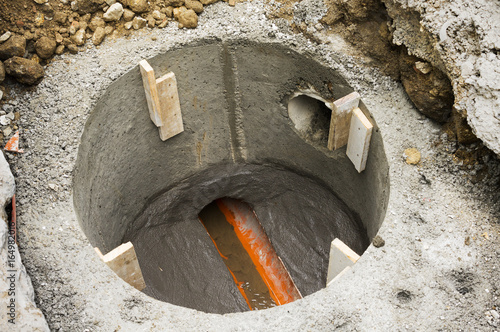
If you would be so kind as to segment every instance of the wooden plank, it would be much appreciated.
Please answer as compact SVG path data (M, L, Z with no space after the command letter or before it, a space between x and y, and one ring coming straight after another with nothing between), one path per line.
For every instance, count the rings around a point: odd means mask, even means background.
M102 259L119 277L132 286L139 290L143 290L146 286L138 261L133 245L130 241L119 246L103 256L98 248L95 249Z
M365 169L368 156L369 148L373 127L373 126L369 120L359 108L355 108L352 115L346 154L352 162L358 172L362 172Z
M360 96L358 92L353 92L333 102L333 110L331 119L329 136L328 141L328 150L336 150L346 145L348 141L349 130L351 117L351 110L359 106Z
M344 269L332 279L327 283L327 287L333 284L337 280L339 279L345 274L352 269L350 268L352 267L348 266Z
M141 60L139 64L140 69L143 81L143 84L146 96L150 117L154 124L159 127L163 124L160 115L160 106L156 83L155 75L153 69L146 60Z
M175 74L171 72L156 80L156 83L160 105L160 117L163 125L159 127L160 138L164 141L184 131L181 111Z
M335 238L331 243L329 263L327 277L326 285L329 285L331 282L333 280L342 273L345 273L345 269L355 264L358 260L361 257L357 254L339 239Z

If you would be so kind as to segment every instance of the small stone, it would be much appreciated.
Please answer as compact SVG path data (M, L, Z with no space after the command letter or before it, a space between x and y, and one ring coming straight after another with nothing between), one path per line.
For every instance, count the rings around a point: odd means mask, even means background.
M35 3L40 4L44 4L49 1L47 0L34 0Z
M128 9L124 9L123 16L124 21L128 22L133 20L135 14L132 10Z
M55 54L60 55L64 53L65 47L65 46L61 44L62 45L57 46L55 53Z
M41 58L36 54L33 54L30 59L31 60L39 64L41 62Z
M3 90L0 89L0 100L2 100L4 94Z
M2 83L4 81L5 77L5 69L4 65L1 60L0 63L0 83Z
M11 120L7 118L7 116L6 115L2 115L1 117L0 115L0 125L5 126L10 124L11 122Z
M132 11L136 13L140 13L148 11L149 7L148 2L147 0L128 0L128 6Z
M35 16L34 22L35 26L40 27L44 24L45 20L44 14L39 12L37 12Z
M44 71L42 66L34 61L19 57L15 56L4 62L6 73L11 76L15 78L20 83L32 85L39 82L44 76Z
M12 132L12 128L10 127L8 127L4 129L3 132L4 137L6 137L10 136Z
M114 3L116 4L111 5L108 10L104 13L103 18L104 20L109 22L112 21L118 21L121 17L124 11L122 4L118 3Z
M100 27L104 28L106 25L105 21L101 18L97 16L96 16L90 21L89 26L90 30L94 31L99 27Z
M180 6L182 7L174 8L173 11L173 16L177 21L179 18L180 14L186 11L188 9L184 6Z
M409 148L405 150L403 155L407 164L414 165L419 163L421 159L421 155L419 151L415 148Z
M0 43L2 43L6 41L11 37L12 33L9 31L6 32L0 36Z
M204 5L209 5L217 2L220 0L201 0L200 2Z
M200 1L194 0L185 0L185 6L186 8L194 10L197 14L202 13L204 9L203 5Z
M92 37L92 40L93 44L97 46L97 45L101 44L105 37L106 33L105 34L105 29L101 27L98 27L95 31Z
M128 21L130 22L126 22L124 25L124 27L126 30L130 30L132 27L133 23L132 21Z
M86 33L84 29L79 29L72 37L71 35L71 40L78 46L84 45L86 36Z
M185 1L186 0L165 0L165 6L180 7L184 5Z
M116 0L105 0L106 4L109 6L111 6L116 3Z
M165 28L169 21L166 19L164 19L158 26L158 28L162 29Z
M80 14L93 13L99 10L104 3L105 3L104 0L75 0L71 2L71 8L72 10L77 12Z
M65 12L58 12L60 11L54 13L54 15L53 20L58 23L61 24L65 24L67 19L67 14L63 13Z
M147 22L146 20L141 17L137 16L133 19L132 24L133 28L136 30L140 29L146 26Z
M26 40L24 37L14 34L6 41L0 45L0 60L6 60L14 56L23 57L25 53L26 47Z
M150 28L154 28L154 27L156 23L155 19L151 16L149 16L146 18L147 22L147 26Z
M60 33L56 33L55 36L55 40L57 44L61 44L63 42L63 38L61 34Z
M56 49L57 45L56 41L54 39L47 37L41 37L35 44L35 46L36 52L39 57L43 59L47 59L51 57L54 53Z
M173 16L173 7L171 6L167 6L169 7L163 8L164 15L165 14L167 17L172 18Z
M378 235L376 236L375 236L372 242L373 246L377 248L383 247L385 244L385 240L384 240Z
M228 3L229 5L234 7L236 5L236 1L234 0L229 0Z
M86 30L88 26L88 23L84 21L80 21L82 22L79 22L79 29L81 29Z
M432 69L432 67L429 63L420 61L417 61L415 64L415 68L420 72L424 74L428 74Z
M152 13L152 17L156 20L160 20L161 18L161 12L158 10L154 10Z
M74 54L78 53L78 48L75 44L71 44L71 43L67 45L66 46L70 53Z
M92 15L89 13L87 14L86 14L82 16L81 15L80 22L80 23L84 22L88 24L90 20Z
M28 31L26 31L23 35L26 40L28 41L33 39L34 38L34 34Z
M184 27L185 28L196 28L198 24L198 17L194 10L190 9L180 13L178 19L180 28Z
M114 28L110 26L106 26L104 29L106 35L110 35L114 30Z

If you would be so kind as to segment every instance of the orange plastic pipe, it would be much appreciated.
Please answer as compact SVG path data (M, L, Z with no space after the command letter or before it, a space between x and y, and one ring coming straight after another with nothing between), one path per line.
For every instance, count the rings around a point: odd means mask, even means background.
M269 289L272 298L279 306L303 298L282 262L274 250L270 241L259 222L253 210L246 204L242 204L241 201L229 198L215 200L220 211L224 214L226 219L234 228L235 233L252 260L256 267L258 272Z

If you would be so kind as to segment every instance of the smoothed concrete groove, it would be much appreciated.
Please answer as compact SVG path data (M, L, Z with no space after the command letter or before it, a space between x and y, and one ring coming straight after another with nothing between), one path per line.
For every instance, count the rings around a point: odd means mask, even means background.
M228 115L233 161L238 162L244 162L246 158L245 140L244 133L242 129L243 126L241 104L238 76L237 62L234 54L234 50L225 43L223 45L222 58L225 92L225 97L228 107Z

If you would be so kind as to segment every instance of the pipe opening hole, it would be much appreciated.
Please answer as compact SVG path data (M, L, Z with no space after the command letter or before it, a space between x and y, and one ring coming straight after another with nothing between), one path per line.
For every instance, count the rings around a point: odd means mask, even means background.
M326 146L328 139L332 110L324 101L307 95L299 95L290 99L288 106L288 114L296 129L300 136L304 139L318 145Z

